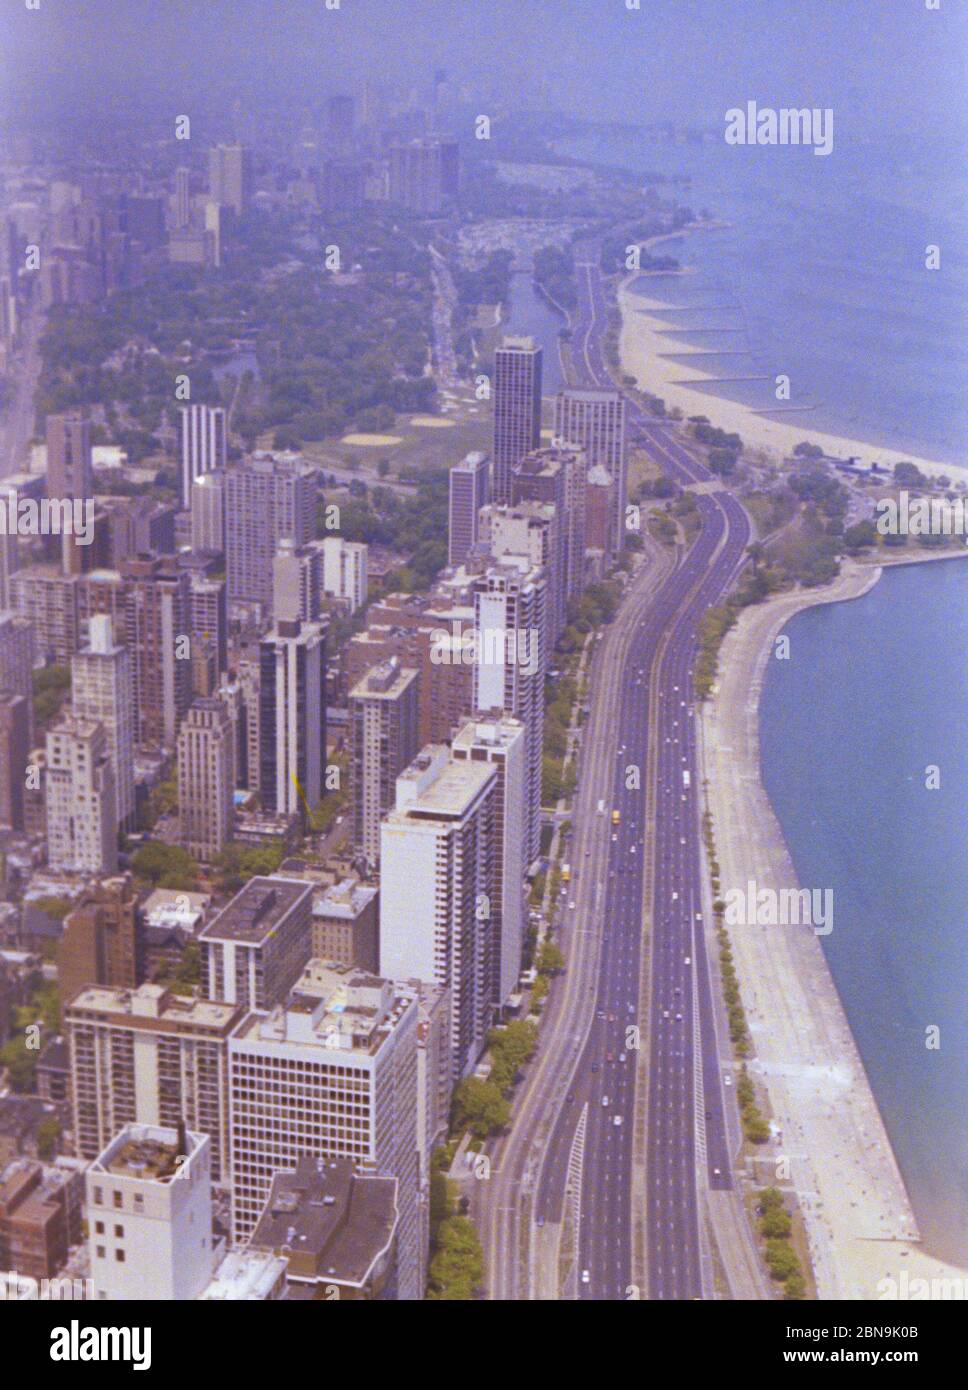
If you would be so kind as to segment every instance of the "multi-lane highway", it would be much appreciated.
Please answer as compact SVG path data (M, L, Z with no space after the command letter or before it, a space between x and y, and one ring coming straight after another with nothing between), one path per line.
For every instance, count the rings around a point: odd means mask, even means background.
M732 1177L711 978L705 947L692 669L697 649L697 624L708 607L720 600L739 570L750 535L748 518L735 498L719 488L696 496L703 528L690 550L638 613L633 631L614 659L615 712L604 731L589 727L582 770L583 794L575 819L576 847L568 928L581 950L582 970L592 958L595 975L580 1028L570 1031L567 1091L547 1097L546 1136L538 1161L533 1216L538 1230L567 1218L578 1234L577 1256L565 1292L598 1299L642 1297L685 1299L711 1294L708 1262L704 1262L697 1184L729 1189ZM577 248L580 306L572 323L572 376L576 385L610 387L602 345L606 314L603 285L593 247ZM680 485L715 481L670 429L629 403L629 431ZM637 1288L636 1274L645 1269L648 1288ZM634 1233L642 1227L646 1237L637 1251ZM605 741L605 758L594 742L596 734Z

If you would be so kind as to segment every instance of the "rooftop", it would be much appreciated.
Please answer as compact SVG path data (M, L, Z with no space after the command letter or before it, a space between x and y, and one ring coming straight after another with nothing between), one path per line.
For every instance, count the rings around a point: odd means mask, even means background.
M223 910L200 934L202 940L230 940L256 944L263 944L284 919L311 894L311 885L303 881L280 878L254 877L243 887Z

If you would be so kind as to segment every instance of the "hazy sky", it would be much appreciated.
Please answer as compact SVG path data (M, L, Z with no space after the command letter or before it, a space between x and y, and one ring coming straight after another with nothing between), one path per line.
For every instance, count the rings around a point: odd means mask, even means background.
M496 101L574 109L588 116L633 120L669 117L701 124L719 123L727 107L753 99L771 106L859 106L863 117L882 130L939 128L967 120L963 95L968 86L968 4L963 0L940 0L941 11L929 11L924 0L641 0L641 10L629 12L625 0L342 0L335 12L322 0L41 0L38 11L28 11L22 0L3 0L0 22L0 83L21 110L29 102L59 106L76 93L134 93L137 83L181 111L202 92L250 90L253 84L298 111L348 80L363 78L421 85L437 66L476 89L490 88Z

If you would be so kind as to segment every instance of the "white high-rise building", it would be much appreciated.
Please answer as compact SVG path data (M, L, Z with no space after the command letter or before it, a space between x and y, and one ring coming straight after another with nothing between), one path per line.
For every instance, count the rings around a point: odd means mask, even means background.
M142 1124L128 1124L112 1139L85 1172L92 1281L97 1299L112 1301L183 1301L197 1299L210 1281L217 1260L213 1237L209 1138L203 1134Z
M219 553L224 551L224 524L225 494L224 474L218 470L203 473L194 480L191 489L191 542L193 550Z
M527 775L525 816L522 828L529 865L539 856L544 707L544 682L547 660L546 583L545 572L534 567L529 559L507 554L474 582L476 653L473 669L473 709L485 714L501 709L523 721L526 729Z
M397 776L409 765L419 749L419 672L402 666L395 657L374 667L354 686L349 695L351 764L354 820L354 845L374 865L378 863L380 852L381 819L393 806Z
M101 723L64 716L46 735L46 794L49 866L56 870L108 875L117 871L117 816L114 779L107 736Z
M416 979L450 988L454 1079L471 1074L483 1049L492 1014L491 999L492 910L498 895L495 848L497 768L484 761L454 761L445 745L428 745L397 779L396 807L383 821L381 839L380 969L393 979Z
M454 761L484 761L497 769L496 801L497 805L496 828L493 844L494 870L497 892L490 906L491 930L491 998L496 1007L502 1007L517 987L520 976L525 930L525 875L528 866L522 830L526 820L526 795L527 777L525 725L519 720L504 714L489 720L468 721L455 737L451 748Z
M197 478L216 469L224 469L227 461L226 413L224 408L198 404L181 407L181 433L182 455L181 492L182 507L189 509L192 503L192 486Z
M350 1158L365 1173L396 1177L398 1184L398 1264L393 1283L397 1299L421 1300L425 1287L426 1253L420 1209L419 1127L417 1075L418 999L412 987L366 974L355 968L312 961L289 1001L270 1013L251 1012L229 1040L233 1234L236 1243L247 1240L262 1213L274 1172L295 1170L301 1157Z
M96 613L89 621L89 644L72 657L71 697L73 712L80 719L99 722L105 730L114 778L118 823L123 828L131 828L135 810L134 755L134 682L130 654L126 648L114 641L110 616Z
M448 564L452 567L464 564L472 548L478 542L480 526L480 509L488 504L490 492L490 458L483 452L473 452L452 466L449 472Z
M351 614L365 603L367 594L367 562L368 548L365 543L346 541L339 537L328 537L315 545L322 553L322 572L320 590L326 594L347 600Z

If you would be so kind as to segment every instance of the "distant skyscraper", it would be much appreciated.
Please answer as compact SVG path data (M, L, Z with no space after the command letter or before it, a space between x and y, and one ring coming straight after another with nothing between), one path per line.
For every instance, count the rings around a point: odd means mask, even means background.
M504 1006L516 988L520 977L525 929L524 881L528 865L522 831L526 821L527 795L526 730L521 721L505 714L494 719L469 721L457 734L452 745L452 755L455 761L484 761L494 766L498 773L496 788L497 817L492 850L497 891L489 905L491 934L490 953L492 1003L497 1007Z
M175 228L180 231L189 228L192 218L191 177L190 168L180 165L175 172L174 219Z
M221 553L224 549L224 518L225 492L224 473L220 470L205 473L195 478L191 490L191 542L193 550Z
M374 667L352 690L349 697L352 782L354 817L354 844L374 866L380 858L380 820L393 806L397 776L410 764L418 750L418 671L404 668L393 658Z
M181 498L183 509L192 507L192 488L196 479L215 470L225 469L227 459L226 413L223 408L198 404L181 407L181 443L182 453Z
M189 597L190 627L192 650L193 689L196 695L212 695L227 667L227 636L228 624L225 580L193 571L190 576Z
M431 138L421 138L392 145L389 152L389 201L421 216L437 215L442 211L447 189L455 187L456 148L451 141L446 147L438 140Z
M316 470L295 460L257 454L244 464L227 470L225 476L225 515L230 520L226 528L225 545L229 599L262 603L266 613L271 612L274 558L282 540L289 539L298 547L307 543L315 535Z
M237 214L241 214L247 207L251 199L253 179L251 150L239 144L213 146L209 153L209 189L212 199L224 206L229 207Z
M475 581L475 628L479 651L473 666L475 710L484 714L501 709L523 721L526 729L527 774L525 819L522 827L529 866L539 855L544 708L544 681L547 661L546 582L544 572L533 567L529 560L507 555Z
M611 543L612 551L621 549L624 543L625 531L625 509L627 502L627 452L625 399L619 391L569 388L558 393L555 402L554 436L582 446L585 451L588 469L600 465L605 468L613 483L614 528Z
M448 563L452 566L463 564L479 536L479 511L489 502L490 462L486 453L474 452L452 466L449 472L449 508Z
M314 543L321 556L322 564L318 587L321 593L343 599L348 603L350 613L354 612L364 604L367 596L368 570L368 547L365 543L347 541L339 537L331 536Z
M381 970L393 979L416 979L450 988L451 994L454 1079L458 1080L472 1072L483 1050L491 1017L492 933L491 906L498 894L494 845L498 809L496 801L497 769L486 761L455 761L445 746L428 745L397 780L396 806L382 822L380 945Z
M354 102L352 96L347 94L336 94L327 101L327 134L329 147L338 155L350 153L352 147L354 124Z
M230 714L223 702L217 698L197 699L183 720L178 737L178 796L180 827L180 842L196 858L209 863L232 839L234 820L234 727Z
M125 590L124 610L125 642L134 656L135 717L135 741L142 746L174 748L179 724L192 700L190 578L173 557L127 559L120 564Z
M89 644L72 657L71 697L73 712L78 718L100 722L106 733L114 777L119 825L130 829L134 816L134 723L135 713L133 672L129 650L113 640L111 617L99 613L89 620Z
M540 446L542 398L542 349L530 338L505 337L495 354L493 386L494 428L493 468L491 493L493 502L502 503L510 502L511 471L526 454Z
M29 738L33 739L33 725L32 702L33 697L32 676L35 657L35 628L31 621L10 610L0 610L0 683L14 694L23 696L28 705Z
M117 815L113 774L105 731L100 724L65 716L48 732L46 742L46 792L48 839L47 844L48 862L52 870L103 875L114 873L117 868Z
M303 825L323 794L326 750L325 670L326 630L325 624L282 621L260 642L259 709L260 731L260 794L263 809L280 815L298 814Z
M90 421L78 412L48 415L46 425L47 461L47 496L52 499L88 499L93 493L91 431Z
M8 689L0 688L0 827L24 831L24 805L27 763L31 750L28 699Z
M548 599L548 642L552 647L564 631L567 621L569 562L570 518L567 505L569 482L567 461L555 450L543 448L529 452L511 471L510 488L512 509L535 502L552 506L556 515L549 534L551 560L547 567Z

